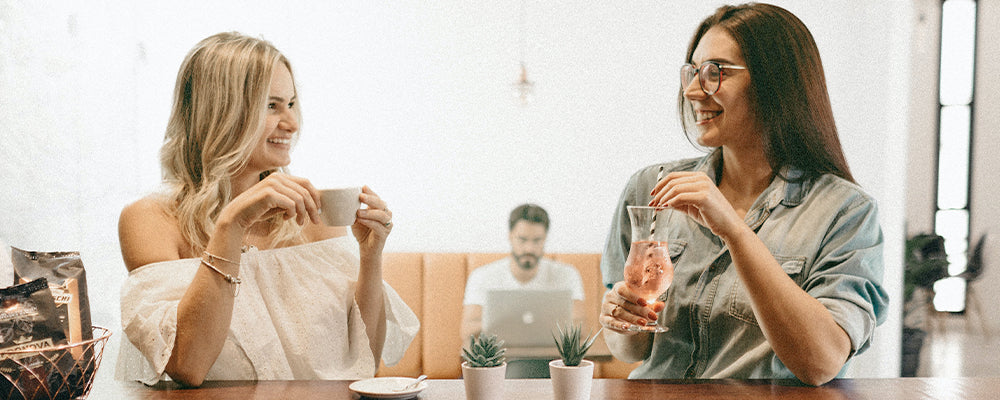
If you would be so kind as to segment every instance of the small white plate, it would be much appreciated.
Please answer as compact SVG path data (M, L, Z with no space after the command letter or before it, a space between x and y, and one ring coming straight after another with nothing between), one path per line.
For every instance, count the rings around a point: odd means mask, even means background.
M350 390L364 397L379 399L407 399L412 398L427 387L427 381L420 382L416 388L403 391L396 391L414 382L416 378L398 377L377 377L354 382L349 385Z

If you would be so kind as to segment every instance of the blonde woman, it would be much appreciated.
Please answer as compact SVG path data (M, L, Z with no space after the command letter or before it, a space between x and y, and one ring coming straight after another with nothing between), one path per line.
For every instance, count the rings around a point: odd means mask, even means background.
M206 380L299 379L355 379L373 376L381 358L391 365L400 358L419 327L416 317L382 278L382 249L392 228L391 213L383 200L366 186L359 197L364 206L351 229L325 225L319 220L320 194L308 180L286 173L292 147L297 139L300 115L290 62L269 42L235 33L221 33L204 39L189 52L177 77L174 104L160 156L166 190L139 200L123 209L119 223L120 245L129 276L122 290L123 345L117 370L118 377L152 384L167 377L186 385L199 386Z

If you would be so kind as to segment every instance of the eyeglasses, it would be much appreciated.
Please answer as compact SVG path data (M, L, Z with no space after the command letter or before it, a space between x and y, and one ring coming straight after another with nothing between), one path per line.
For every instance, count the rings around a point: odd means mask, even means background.
M725 65L712 61L706 61L699 67L689 64L682 65L680 72L682 90L690 85L695 76L698 75L701 89L707 95L714 95L720 88L724 69L737 69L746 70L748 67L735 65Z

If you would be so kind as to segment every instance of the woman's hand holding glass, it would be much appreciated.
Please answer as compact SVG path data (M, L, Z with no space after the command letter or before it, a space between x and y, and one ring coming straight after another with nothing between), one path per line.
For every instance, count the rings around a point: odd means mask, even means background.
M622 334L631 335L639 332L629 329L633 326L645 326L650 322L657 321L657 313L665 307L665 303L658 301L650 304L629 290L625 282L621 281L615 284L612 289L606 292L603 298L599 318L601 325L610 330Z

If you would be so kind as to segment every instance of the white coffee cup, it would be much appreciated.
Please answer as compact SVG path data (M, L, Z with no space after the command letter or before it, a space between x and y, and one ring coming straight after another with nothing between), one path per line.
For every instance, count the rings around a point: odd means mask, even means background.
M355 221L357 212L361 205L359 196L361 192L361 187L349 187L345 188L331 189L320 190L322 208L321 208L320 219L326 224L330 226L346 226L353 225Z

